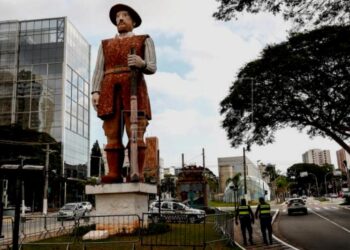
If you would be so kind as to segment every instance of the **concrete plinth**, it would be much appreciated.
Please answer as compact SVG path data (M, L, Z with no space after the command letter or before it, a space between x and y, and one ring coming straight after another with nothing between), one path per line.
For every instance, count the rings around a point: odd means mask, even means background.
M149 194L155 194L157 191L157 187L154 185L143 183L122 183L120 184L102 184L93 186L91 185L86 186L86 194L91 194L95 195L96 207L96 215L130 215L135 214L142 218L142 213L148 213L148 198Z
M108 231L108 235L127 234L134 233L137 229L141 227L140 223L140 219L143 219L143 213L148 213L148 200L149 194L155 194L157 190L156 186L154 185L143 183L123 183L119 184L102 184L93 186L91 185L86 186L86 194L90 194L95 195L96 211L96 215L100 215L100 217L95 218L96 230ZM147 218L142 225L147 227Z

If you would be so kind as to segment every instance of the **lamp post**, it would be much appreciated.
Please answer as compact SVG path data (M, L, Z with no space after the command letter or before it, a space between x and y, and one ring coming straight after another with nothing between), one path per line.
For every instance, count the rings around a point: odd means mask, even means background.
M314 176L315 178L316 183L317 195L319 198L319 192L318 183L316 175L312 173L308 173L306 170L305 172L301 172L300 175L300 177L304 177L310 175Z
M325 197L328 193L328 192L326 180L327 175L331 174L334 172L329 172L328 174L327 172L324 178L325 192Z
M43 214L46 215L47 215L48 203L48 191L49 173L49 157L50 153L57 152L56 150L50 150L49 145L50 144L46 144L46 149L44 150L46 153L45 171L45 179L43 197Z

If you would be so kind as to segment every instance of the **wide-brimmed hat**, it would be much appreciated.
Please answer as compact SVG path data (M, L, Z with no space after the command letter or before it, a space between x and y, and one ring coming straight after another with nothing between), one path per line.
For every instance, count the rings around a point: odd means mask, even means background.
M135 28L139 26L140 26L141 22L142 22L141 18L137 12L132 8L129 6L122 4L116 4L110 9L110 13L109 14L111 22L115 25L117 25L116 22L116 15L118 11L122 11L123 10L128 11L129 14L132 18L135 23Z

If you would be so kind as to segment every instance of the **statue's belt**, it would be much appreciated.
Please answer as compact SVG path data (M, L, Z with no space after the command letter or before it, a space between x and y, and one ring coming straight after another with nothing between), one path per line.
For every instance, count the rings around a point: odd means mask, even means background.
M113 74L128 73L132 72L131 71L129 67L127 66L116 66L116 67L106 70L105 69L104 75Z

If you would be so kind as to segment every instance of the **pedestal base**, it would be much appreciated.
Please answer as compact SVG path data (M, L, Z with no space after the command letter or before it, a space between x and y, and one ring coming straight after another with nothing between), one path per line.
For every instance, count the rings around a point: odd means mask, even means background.
M86 194L91 194L95 195L96 211L96 215L100 217L95 217L96 225L96 230L108 230L109 235L133 233L136 229L141 227L140 223L140 219L143 219L143 213L148 213L148 200L149 194L155 194L157 190L156 186L154 185L143 183L122 183L120 184L104 184L93 186L90 185L86 186ZM146 223L144 222L143 226L147 226ZM145 219L147 222L147 215Z
M157 187L154 185L143 183L122 183L120 184L104 184L92 186L90 185L86 186L86 194L94 194L96 203L96 215L130 215L135 214L142 218L142 213L148 213L148 198L149 194L155 194L157 191Z

